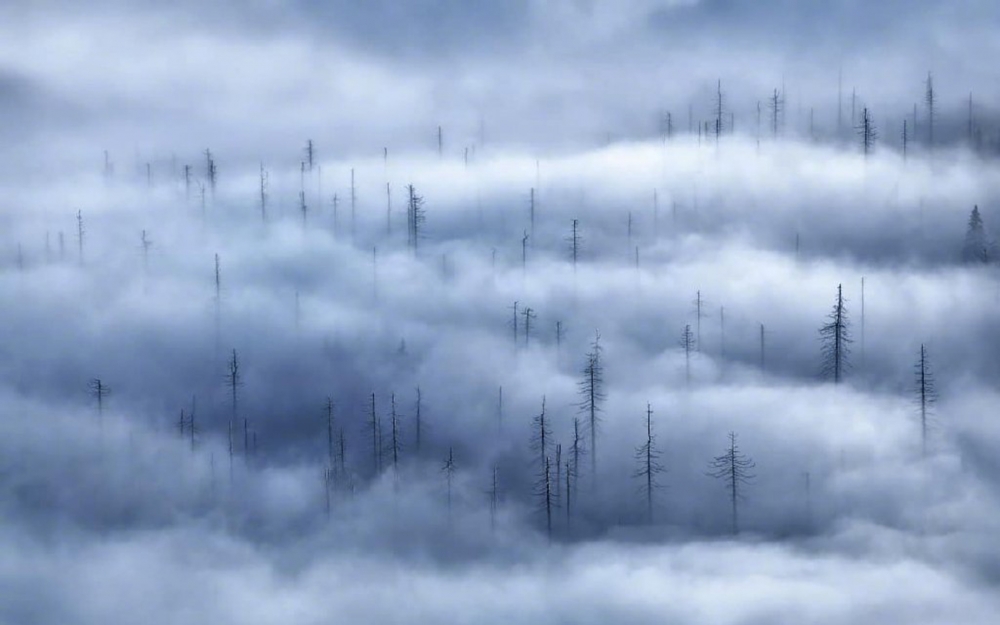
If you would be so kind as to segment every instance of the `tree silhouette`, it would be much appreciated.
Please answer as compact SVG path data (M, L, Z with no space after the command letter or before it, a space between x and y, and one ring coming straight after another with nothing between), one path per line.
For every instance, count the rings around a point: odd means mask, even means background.
M581 429L581 423L580 418L574 416L573 423L573 434L570 446L570 457L568 463L569 467L566 472L567 485L572 478L573 482L573 488L572 493L576 495L576 487L580 473L580 462L583 456L587 454L584 438Z
M543 395L542 401L541 412L532 419L532 432L529 447L532 452L537 455L538 466L544 465L545 460L549 453L549 449L552 444L552 437L551 426L546 417L546 399Z
M395 405L395 396L393 392L391 395L391 440L392 464L394 477L398 479L398 468L400 449L399 436L398 417Z
M573 219L572 224L571 235L567 239L568 244L569 242L571 259L574 271L575 272L577 267L582 239L579 233L578 219Z
M450 522L452 510L452 493L454 476L456 471L456 466L453 453L453 448L449 446L448 455L440 470L445 474L446 483L447 507Z
M779 121L784 111L784 99L782 94L775 88L772 95L768 98L768 106L771 112L771 117L772 137L777 138L779 131Z
M721 78L717 84L717 88L714 109L713 108L714 120L714 132L716 143L717 145L723 130L723 116L724 112L723 101L723 93L721 89Z
M422 231L423 225L426 220L423 197L417 194L413 185L407 185L408 201L407 213L408 233L408 243L416 256L419 246L419 241L423 236Z
M931 416L933 407L936 402L937 397L934 378L930 368L929 360L925 346L921 343L919 357L915 367L915 387L920 419L921 437L921 450L922 456L927 457L927 441L928 423Z
M686 324L678 344L684 349L685 355L685 375L686 385L690 388L691 380L691 369L690 365L692 352L696 349L696 340L691 328L690 324Z
M548 538L551 540L552 532L552 516L554 505L554 499L553 482L551 476L551 458L545 455L542 465L542 473L535 485L535 495L539 500L540 508L544 511L546 519L546 529Z
M656 447L651 418L653 411L648 403L645 422L646 428L646 439L644 444L637 447L635 453L635 457L638 465L633 477L643 480L639 490L644 496L647 506L647 522L652 524L654 508L653 491L661 487L656 478L658 474L662 473L666 470L659 461L661 453Z
M260 163L259 188L260 209L262 222L266 222L267 218L267 200L268 178L268 173L263 163Z
M701 339L701 320L706 316L703 311L703 309L705 302L701 295L700 289L696 293L696 299L691 303L695 306L696 322L696 328L695 335L694 350L700 352L702 340Z
M866 158L874 149L876 140L878 136L874 121L871 116L867 107L862 110L862 117L857 127L858 134L861 139L861 147Z
M372 441L372 458L374 473L377 477L381 470L381 446L380 425L376 411L376 397L374 392L370 395L369 414L369 424Z
M420 455L422 446L423 428L422 403L422 396L420 387L419 386L414 390L416 391L415 410L415 444L414 448L418 458Z
M524 322L523 326L524 328L524 344L527 349L529 345L531 330L531 321L537 317L532 308L527 307L523 310Z
M732 531L734 535L739 533L738 514L738 502L744 499L742 491L744 487L752 483L755 476L751 471L756 464L747 456L739 451L736 441L737 435L730 431L728 449L721 455L716 457L710 462L708 476L723 480L730 497L732 521Z
M85 230L82 215L82 211L78 210L76 219L77 221L78 256L78 263L83 266L84 258L84 242Z
M499 471L498 467L495 463L492 470L492 477L491 486L488 492L490 499L490 521L491 531L495 530L496 526L496 516L499 504L499 484L498 475Z
M106 399L111 392L111 389L99 378L95 378L89 381L89 389L92 396L96 399L99 419L99 426L103 429L103 420L104 406Z
M578 383L578 393L584 398L578 405L579 412L585 414L588 421L589 433L589 453L591 457L591 478L593 482L592 486L596 487L596 443L598 426L600 421L601 404L605 398L603 391L603 377L602 348L600 344L600 333L597 332L591 346L591 351L587 353L582 379Z
M929 71L927 77L925 84L925 103L927 110L928 132L927 136L929 149L933 152L934 140L934 123L936 115L936 96L933 84L932 74Z
M335 467L335 455L334 451L335 447L334 434L334 404L331 398L327 397L325 409L326 416L327 436L327 468L331 470Z
M967 263L988 263L992 258L990 241L977 204L970 213L962 253L963 261Z
M196 419L196 396L192 396L191 409L188 421L188 428L190 445L190 449L193 453L196 448L196 437L200 429L197 424Z
M835 384L839 384L850 366L848 358L850 353L849 345L853 342L849 333L849 323L845 301L842 292L842 285L838 285L836 301L831 312L828 316L829 321L819 329L820 339L822 343L821 351L822 357L821 376L833 380Z

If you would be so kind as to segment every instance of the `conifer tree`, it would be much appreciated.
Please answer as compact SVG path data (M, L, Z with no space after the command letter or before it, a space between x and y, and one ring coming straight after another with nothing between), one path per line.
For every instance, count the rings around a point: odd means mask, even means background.
M970 214L962 252L963 261L967 263L987 263L992 260L991 245L977 204Z
M632 476L641 480L640 491L646 500L647 512L647 521L650 525L653 521L654 507L654 491L661 487L656 478L658 474L662 473L666 470L659 461L660 451L656 448L655 437L653 433L651 416L653 412L648 403L645 417L646 435L645 442L636 448L635 455L638 467Z
M591 457L591 471L592 487L596 487L596 461L597 433L600 420L599 414L602 410L601 405L605 397L603 390L603 375L602 348L600 344L600 333L597 332L591 346L591 350L586 356L585 365L582 372L583 376L578 383L578 392L583 399L578 405L578 411L586 416L589 433L589 453Z
M849 359L850 350L849 345L853 342L849 333L849 323L845 301L842 292L842 285L838 285L836 301L831 312L828 316L829 321L820 328L819 332L822 343L821 353L822 357L821 375L827 379L832 379L835 384L839 384L850 366Z
M729 495L731 506L731 528L734 535L739 533L738 512L738 503L744 499L743 488L751 483L756 476L751 472L756 464L747 456L740 451L736 443L737 434L729 432L729 446L723 454L714 458L709 465L708 476L723 480Z
M928 425L937 397L934 378L930 368L929 360L925 346L921 343L919 357L915 367L915 382L916 398L919 412L921 436L921 453L925 458L927 454Z

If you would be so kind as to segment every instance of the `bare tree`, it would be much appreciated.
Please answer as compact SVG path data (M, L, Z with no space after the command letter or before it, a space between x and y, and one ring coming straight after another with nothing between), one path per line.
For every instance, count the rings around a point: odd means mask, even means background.
M535 238L535 228L536 206L535 189L532 187L529 194L529 215L530 237L533 242Z
M85 230L82 215L82 211L78 209L77 216L77 228L78 250L78 263L83 266L84 258L84 240Z
M334 439L334 404L331 398L327 397L325 406L327 433L327 468L332 471L335 466Z
M417 195L413 185L407 185L408 199L408 242L413 251L416 256L419 245L419 240L423 237L422 228L425 221L425 210L423 207L424 201L422 196Z
M501 385L498 389L497 412L497 427L498 433L502 433L503 429L503 386Z
M374 391L370 397L369 424L372 440L372 457L374 473L377 476L381 471L381 455L380 426L376 412L376 399Z
M99 378L93 378L89 383L89 389L91 394L95 399L97 403L98 415L100 419L100 423L103 427L103 419L104 405L107 398L111 394L111 389Z
M685 377L686 385L690 388L691 380L691 356L697 345L695 337L692 332L690 324L686 324L678 344L684 349L685 355Z
M529 238L530 238L527 230L525 230L522 237L521 242L522 275L526 275L526 270L527 250Z
M565 477L566 488L565 492L566 498L566 523L567 531L571 530L572 522L572 507L573 495L576 484L575 480L576 476L572 468L570 461L567 461L565 467Z
M518 327L519 323L518 316L518 308L519 302L515 300L511 308L513 312L511 320L511 326L513 330L513 342L516 349L518 342Z
M744 487L750 484L756 476L751 471L756 465L749 457L739 451L736 441L737 435L730 431L728 449L721 455L716 457L709 464L708 476L723 480L730 497L732 520L732 531L734 535L739 533L738 514L738 502L744 499L743 491Z
M580 473L580 462L583 456L587 454L584 440L581 430L581 420L577 416L573 420L573 435L570 447L570 456L566 473L567 488L573 479L572 490L572 494L575 495ZM569 508L570 501L569 491L567 491L567 508ZM572 515L569 509L567 511L567 519Z
M714 110L713 112L715 117L714 124L714 133L717 145L718 145L720 137L723 131L723 116L724 112L723 103L723 94L721 88L721 79L717 82L717 87Z
M210 189L214 200L217 181L217 169L215 161L209 148L205 150L206 162L206 178L209 182Z
M555 451L553 468L555 472L555 476L553 490L553 497L556 507L559 507L561 494L562 472L562 444L555 444Z
M551 460L549 456L544 456L542 464L542 474L536 482L535 487L535 495L539 500L540 508L544 511L546 519L546 530L549 540L551 540L552 532L552 515L554 507L553 490L553 484L551 476Z
M494 464L492 472L492 480L490 489L488 492L490 499L490 521L491 531L496 530L496 517L499 505L499 491L498 466Z
M696 293L696 299L691 303L695 306L696 320L695 351L700 352L701 340L701 319L707 316L703 312L703 307L705 303L701 296L700 289Z
M423 431L422 400L421 390L419 386L415 390L416 394L415 407L415 442L414 449L418 457L421 455Z
M523 312L524 320L524 340L526 349L529 345L531 329L531 321L536 318L536 315L531 307L526 307Z
M214 310L215 315L214 320L215 347L217 355L220 347L221 331L221 281L220 258L218 252L214 256L214 283L215 287Z
M453 483L456 470L456 464L454 460L453 448L449 447L447 458L443 464L441 470L445 474L447 493L447 507L449 520L450 522L452 511L452 497Z
M304 161L301 165L302 169L302 185L299 194L299 208L302 218L303 228L307 227L307 218L308 210L304 185L304 175L305 165Z
M179 417L176 423L180 439L183 441L185 434L185 430L187 421L185 411L184 409L181 409Z
M929 360L925 346L921 343L919 358L915 366L916 374L916 392L920 418L921 438L921 453L924 458L927 454L927 443L928 425L937 396L934 378L930 368Z
M392 209L391 188L390 183L386 182L386 235L391 237L392 229Z
M849 333L849 323L845 301L842 292L842 285L838 285L836 301L831 312L828 316L829 321L820 328L819 332L822 343L821 353L822 357L821 375L837 384L841 382L845 373L850 367L848 358L850 353L849 345L853 342Z
M338 433L338 440L337 447L338 445L337 464L339 475L343 477L347 477L346 466L346 447L345 432L343 427L340 427Z
M262 222L266 222L267 218L267 200L268 178L268 173L263 163L260 163L259 193L260 199L260 209Z
M656 447L655 438L652 427L652 411L651 406L647 404L645 423L646 427L646 439L644 444L636 447L635 456L638 466L632 476L642 480L640 491L646 500L647 508L647 522L653 524L654 502L653 494L655 490L661 487L657 480L657 475L665 471L663 465L659 462L660 452Z
M231 357L228 363L228 371L226 377L226 383L231 392L231 400L232 418L235 422L238 412L238 388L243 385L242 375L240 372L240 367L237 350L233 349Z
M578 219L573 219L571 233L567 240L570 245L570 250L574 273L576 270L580 251L581 239L578 226Z
M200 429L197 424L196 419L196 396L192 396L190 416L188 420L188 427L190 446L192 453L196 450L196 438Z
M334 486L335 478L334 469L330 466L324 466L323 471L324 492L325 498L325 512L328 522L331 514L331 490Z
M780 126L779 121L784 111L784 102L783 95L775 88L772 95L769 99L769 106L771 114L772 137L777 138Z
M766 371L765 350L765 327L763 323L759 323L759 350L760 368L762 372Z
M874 149L876 140L878 136L873 119L869 112L868 108L864 107L862 113L862 117L857 127L858 134L861 139L861 145L864 154L867 158Z
M933 152L934 140L934 123L936 115L936 96L933 84L932 74L929 71L927 77L925 84L925 103L927 110L927 132L928 148Z
M396 410L394 393L391 393L391 439L392 465L394 478L398 479L398 468L400 449L399 437L398 416Z
M543 465L545 460L549 453L549 449L552 443L552 438L551 425L546 419L546 400L543 395L542 401L541 412L532 419L532 435L530 441L529 447L532 452L537 455L538 466Z
M602 350L600 343L600 333L596 331L594 340L591 344L591 351L587 353L582 378L578 383L578 393L584 398L578 405L579 412L585 414L589 424L589 453L591 457L591 471L592 487L596 487L596 443L598 426L600 421L599 414L602 410L601 405L605 397L603 390L603 373Z

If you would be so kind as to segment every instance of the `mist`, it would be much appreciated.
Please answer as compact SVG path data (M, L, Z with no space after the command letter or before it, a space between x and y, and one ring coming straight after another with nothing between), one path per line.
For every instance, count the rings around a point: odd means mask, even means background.
M996 83L988 65L998 8L989 2L809 3L676 0L517 2L481 5L448 2L126 3L108 0L87 7L50 0L0 8L0 512L0 620L13 623L362 622L991 623L999 609L1000 428L990 418L998 401L998 132Z

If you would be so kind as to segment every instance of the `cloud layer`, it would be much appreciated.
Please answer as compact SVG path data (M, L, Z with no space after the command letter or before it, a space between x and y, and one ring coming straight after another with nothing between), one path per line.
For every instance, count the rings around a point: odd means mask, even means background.
M100 623L141 614L145 622L467 621L753 623L989 622L996 610L999 431L988 418L997 398L996 266L961 263L969 211L978 204L988 231L999 219L987 71L955 39L997 45L982 28L996 9L973 2L939 20L941 2L863 9L856 3L647 2L515 2L489 8L458 4L251 3L239 11L105 2L86 14L57 2L0 8L0 119L11 133L0 149L0 298L0 516L0 621ZM823 381L819 329L833 307L839 285L846 297L851 340L847 381ZM732 492L707 474L733 434L756 466L738 501L740 535L732 537ZM850 126L852 88L872 107L882 133L874 154L863 156ZM595 437L580 387L598 334L604 376ZM649 503L635 456L652 431L663 470ZM922 345L928 350L936 393L922 422L914 370ZM802 36L868 13L868 25L803 51ZM923 81L929 68L943 80L932 139ZM407 226L408 184L425 200L416 251ZM544 451L532 445L543 404L549 430ZM781 116L772 119L765 98L781 88ZM916 124L905 155L895 127ZM574 419L586 456L573 455ZM724 115L712 112L721 77ZM837 75L845 85L837 128Z

